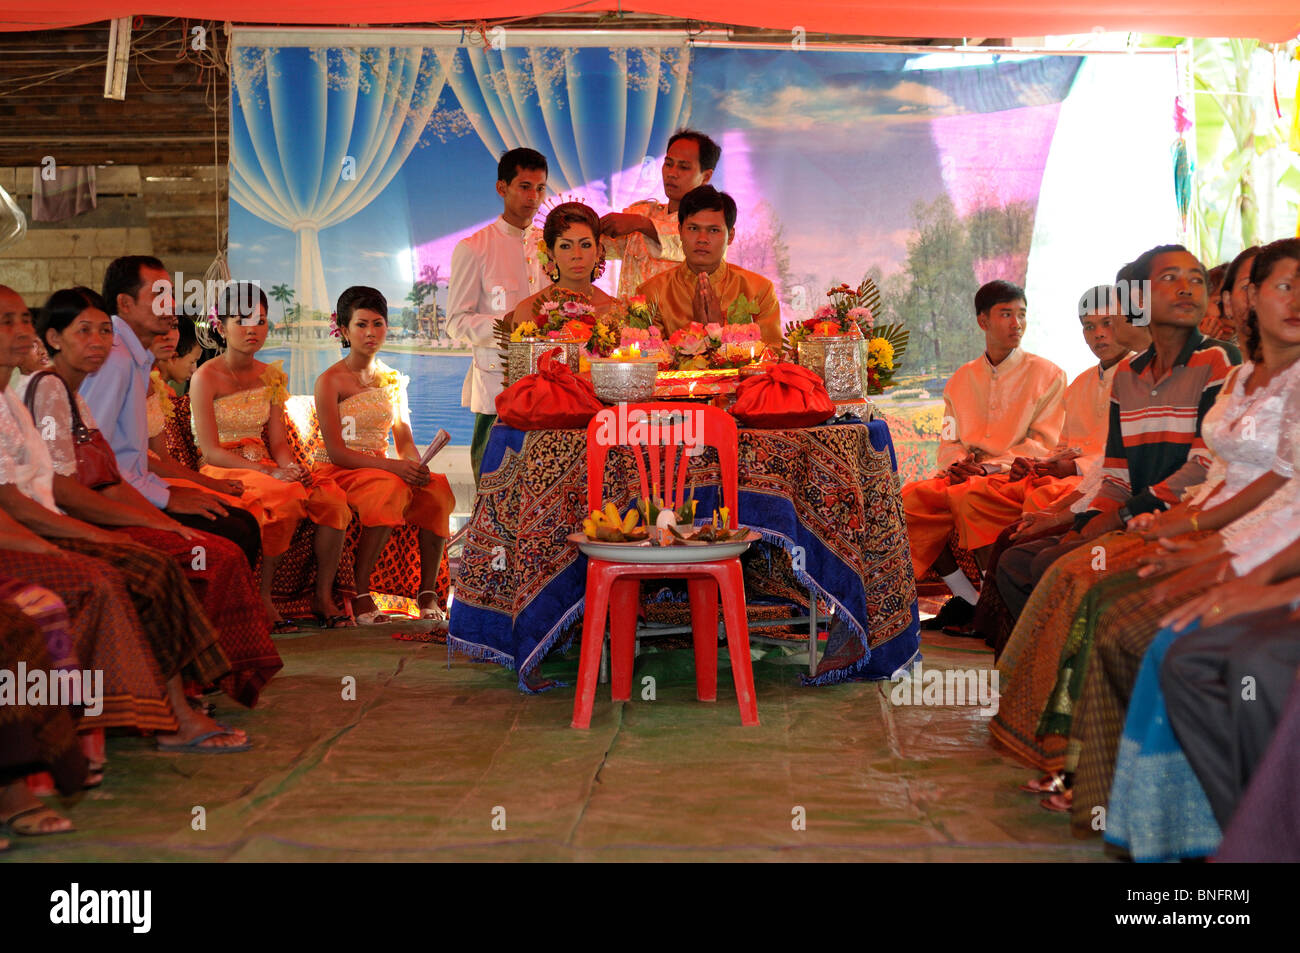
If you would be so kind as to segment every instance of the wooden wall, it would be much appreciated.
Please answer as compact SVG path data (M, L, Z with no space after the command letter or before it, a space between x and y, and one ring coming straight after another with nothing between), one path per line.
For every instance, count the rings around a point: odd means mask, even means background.
M0 283L12 286L31 305L38 304L55 289L80 284L99 290L107 262L123 254L151 254L161 258L168 270L201 279L221 246L213 208L215 188L220 205L222 230L226 222L225 168L217 176L211 166L175 165L128 165L97 168L97 209L57 223L31 222L32 167L0 167L0 185L12 194L29 219L25 238L0 250Z

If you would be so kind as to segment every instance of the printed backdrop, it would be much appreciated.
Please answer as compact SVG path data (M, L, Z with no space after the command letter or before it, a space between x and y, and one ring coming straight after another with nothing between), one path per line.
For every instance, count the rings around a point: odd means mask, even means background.
M740 218L728 259L774 280L788 321L808 316L832 284L872 276L881 287L885 319L904 321L913 335L890 414L924 446L933 442L929 418L946 377L983 346L970 304L977 285L998 276L1028 285L1031 321L1027 344L1075 373L1088 364L1072 301L1154 240L1178 238L1168 155L1174 67L1162 57L1064 57L662 48L469 48L419 33L428 46L366 47L364 34L342 34L315 47L237 45L232 67L230 267L236 277L258 279L273 297L271 355L286 356L294 392L309 392L315 375L340 353L326 333L335 298L349 284L374 285L389 298L393 346L425 401L415 405L417 439L443 425L466 443L470 414L457 408L464 359L447 358L442 322L451 252L456 242L496 218L495 160L505 148L528 145L548 156L552 204L576 197L603 213L662 193L659 168L669 134L683 124L702 129L720 142L724 153L713 182L736 197ZM1107 91L1128 89L1127 142ZM1091 152L1054 150L1057 134L1090 142Z

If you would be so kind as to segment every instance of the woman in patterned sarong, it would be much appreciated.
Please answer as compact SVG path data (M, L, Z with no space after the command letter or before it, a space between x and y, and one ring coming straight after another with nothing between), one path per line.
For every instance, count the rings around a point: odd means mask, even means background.
M436 603L437 580L455 500L445 475L433 473L422 463L412 435L406 396L407 378L377 359L387 334L387 303L376 289L358 286L346 289L338 299L336 323L343 347L351 352L319 376L315 388L315 404L323 442L317 449L313 477L330 481L342 489L350 506L357 511L363 530L357 544L354 567L358 597L355 604L356 622L363 625L386 622L370 594L370 574L393 528L407 521L419 527L420 581L417 602L421 618L433 620L437 629L446 631L446 617ZM396 459L387 457L390 431L398 454Z
M58 504L87 522L111 526L141 545L174 557L219 635L221 648L232 667L219 686L241 704L254 707L263 687L283 665L269 635L270 627L252 585L252 576L243 552L227 539L185 527L149 503L124 481L93 491L77 482L78 465L72 437L73 419L69 393L74 394L83 425L94 428L93 416L77 391L84 377L98 368L104 360L103 331L112 327L93 292L82 288L57 291L43 309L38 329L51 355L56 373L34 377L27 390L27 403L33 419L44 422L41 430L57 473L54 482Z
M38 771L49 771L61 793L70 795L81 789L88 776L87 761L78 744L74 720L75 708L54 703L59 699L47 696L41 704L27 704L26 699L7 699L0 707L0 824L24 835L54 834L72 830L71 822L40 802L27 787L25 775ZM75 672L80 670L68 632L66 609L51 591L0 575L0 671L15 675L23 664L27 671L51 674L60 671ZM14 687L22 692L27 685L15 682ZM0 852L9 846L0 836Z
M72 608L89 579L104 577L121 613L125 631L98 631L96 644L88 650L75 642L79 659L89 666L105 669L106 687L119 685L118 674L108 667L118 660L107 653L130 647L126 640L134 638L146 648L145 668L150 670L152 686L132 693L132 699L156 700L154 705L142 705L144 720L152 713L155 723L133 725L140 729L167 732L158 736L160 748L206 750L247 747L243 732L225 729L189 708L184 691L184 677L200 685L210 685L230 669L210 623L172 559L59 511L54 495L55 473L45 444L24 406L8 388L0 391L0 506L13 520L5 520L7 548L0 550L0 573L47 587ZM7 378L17 360L34 339L29 310L14 292L0 285L0 379ZM107 350L112 325L106 333L100 326L84 332ZM55 557L42 547L50 541L63 551ZM141 684L136 672L130 672L132 689Z

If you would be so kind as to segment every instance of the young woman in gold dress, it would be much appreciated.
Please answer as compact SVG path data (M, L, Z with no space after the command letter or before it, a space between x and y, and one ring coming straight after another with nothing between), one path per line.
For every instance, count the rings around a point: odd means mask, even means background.
M346 289L338 299L336 321L341 344L349 353L319 376L315 389L315 402L323 445L318 448L314 474L336 482L363 524L354 562L358 597L354 606L358 624L386 623L387 617L379 611L369 590L370 574L394 527L410 522L419 527L421 575L417 600L421 618L435 621L435 628L446 629L446 618L436 603L436 583L455 499L446 477L423 465L412 434L406 397L407 378L377 359L388 330L386 299L374 288L356 286ZM398 456L388 457L390 431Z

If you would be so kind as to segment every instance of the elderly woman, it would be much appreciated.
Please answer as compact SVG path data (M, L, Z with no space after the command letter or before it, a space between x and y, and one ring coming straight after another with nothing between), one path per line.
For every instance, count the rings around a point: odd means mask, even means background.
M45 586L70 604L90 581L112 612L98 618L82 618L81 636L94 644L75 642L78 657L89 667L105 671L105 709L100 726L124 726L157 733L157 745L164 750L222 751L247 749L249 743L242 732L224 728L188 705L184 688L185 678L199 685L215 684L230 668L210 621L172 558L78 518L77 513L109 511L118 526L133 520L171 534L170 525L145 524L145 519L168 519L122 505L103 505L98 494L66 478L58 478L41 434L12 391L0 391L0 508L9 516L0 527L0 573ZM0 379L6 379L34 338L30 312L13 290L0 286ZM56 502L56 482L61 500Z

